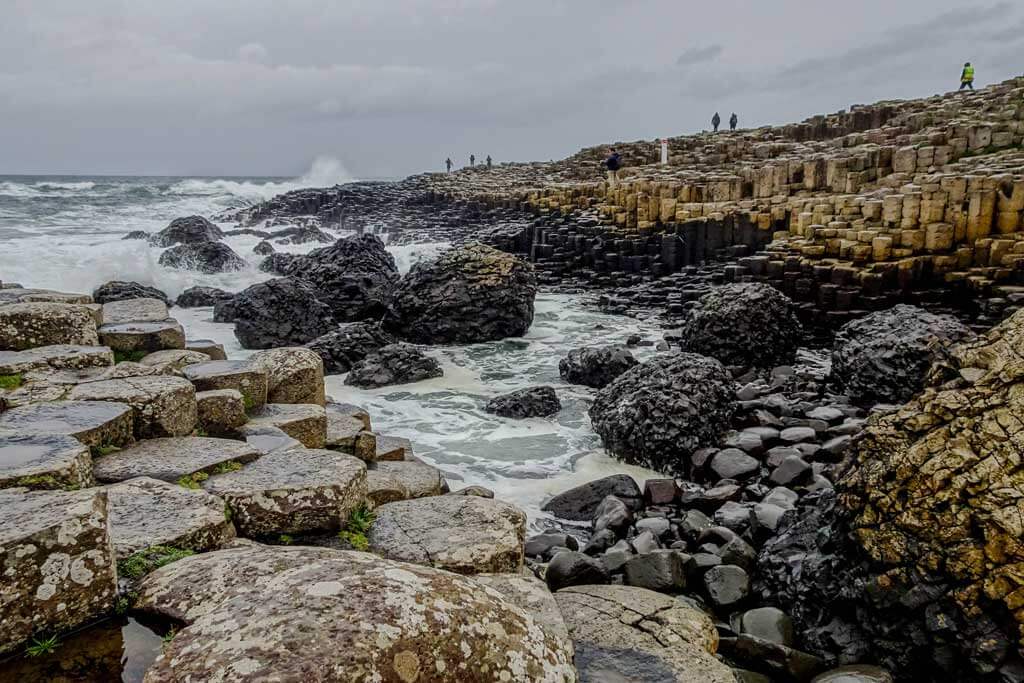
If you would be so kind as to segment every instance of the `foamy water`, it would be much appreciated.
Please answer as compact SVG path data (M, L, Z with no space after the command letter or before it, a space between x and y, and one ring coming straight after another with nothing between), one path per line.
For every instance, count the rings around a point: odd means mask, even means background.
M417 455L443 470L454 489L472 483L492 488L499 497L521 505L537 524L544 517L539 508L547 496L609 473L628 472L641 482L652 473L623 465L605 455L586 415L593 391L560 382L557 361L578 346L624 342L634 332L656 341L662 335L655 324L586 311L573 296L540 295L534 325L524 338L476 345L435 347L428 350L443 365L444 377L411 385L364 391L343 385L343 376L328 377L328 393L337 400L362 405L372 414L376 430L412 439ZM37 178L0 176L0 280L35 287L88 292L108 280L128 280L158 287L173 297L195 284L237 291L270 277L255 268L263 257L251 253L259 238L243 235L224 240L248 263L243 271L210 275L164 268L157 263L161 252L144 241L120 239L131 230L157 231L178 216L197 214L209 217L300 187L329 186L350 180L339 163L321 159L301 179L212 178ZM483 406L493 395L538 384L554 385L564 409L552 419L508 420L484 413ZM212 323L212 309L173 309L190 338L208 338L224 344L230 357L241 358L251 353L240 348L230 324ZM402 273L418 260L434 258L447 244L422 244L390 248ZM276 250L303 253L322 245L275 245ZM635 352L641 358L651 353L648 346Z

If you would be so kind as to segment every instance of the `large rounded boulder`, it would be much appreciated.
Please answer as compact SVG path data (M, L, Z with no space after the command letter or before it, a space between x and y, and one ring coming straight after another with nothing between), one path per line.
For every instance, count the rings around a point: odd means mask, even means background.
M310 342L306 346L322 358L326 374L341 374L349 371L353 365L382 348L397 341L395 337L381 328L379 323L371 322L342 323L337 329Z
M136 282L120 281L109 281L95 289L92 294L93 302L103 304L118 301L145 298L151 298L161 300L170 307L171 301L166 293L154 287L141 284Z
M232 316L235 323L235 335L243 347L249 349L261 349L302 345L332 330L336 325L330 308L316 297L318 292L307 283L290 278L278 278L254 285L237 294L230 302Z
M476 244L448 251L432 263L418 262L403 279L395 291L384 320L385 327L394 333L416 343L430 344L475 343L520 336L526 333L533 321L536 280L532 265L513 256L484 245Z
M769 285L758 283L729 284L715 289L703 296L687 314L680 332L682 349L687 352L698 353L715 358L728 365L754 365L760 367L769 367L793 361L803 331L793 301Z
M229 300L233 298L234 294L217 288L202 286L194 286L185 290L177 298L175 303L178 307L185 308L205 307L214 306L220 302Z
M627 347L620 345L599 347L586 347L572 350L567 356L559 361L559 372L562 379L572 384L578 384L600 389L628 370L637 365L637 361Z
M231 680L278 680L411 682L517 681L524 683L571 683L577 680L569 639L544 626L497 591L469 578L429 567L397 562L362 553L310 547L275 547L251 544L185 558L149 574L140 584L136 610L184 624L146 673L146 681Z
M190 244L206 242L215 242L221 239L224 235L220 228L202 216L190 216L175 219L164 229L152 235L149 240L154 247L168 247L178 244Z
M201 242L197 243L180 244L169 249L162 254L159 259L159 264L168 268L191 270L209 274L241 270L245 268L246 262L227 245L222 242Z
M284 268L289 276L307 281L317 290L319 298L329 306L338 321L352 321L378 317L383 314L388 297L399 276L394 260L380 239L372 234L340 239L331 246L312 251L305 258L291 259L279 267Z
M924 391L897 410L874 414L852 446L836 487L838 497L828 493L814 505L796 510L760 554L758 574L778 604L794 617L801 639L810 650L825 657L842 647L842 661L855 661L868 656L908 681L1017 681L1024 666L1020 653L1024 640L1024 611L1021 606L1024 565L1024 469L1020 466L1024 445L1024 312L1019 312L980 338L953 345L927 374Z
M901 304L889 309L873 313L848 323L837 332L832 350L832 370L834 379L852 399L860 403L903 403L922 389L925 376L931 363L941 356L950 343L973 338L973 333L952 316L934 314L918 307Z
M728 428L735 410L735 395L730 375L718 360L694 354L678 353L656 357L627 371L597 393L589 412L592 423L608 451L626 462L671 474L687 475L689 456L697 449L713 445Z

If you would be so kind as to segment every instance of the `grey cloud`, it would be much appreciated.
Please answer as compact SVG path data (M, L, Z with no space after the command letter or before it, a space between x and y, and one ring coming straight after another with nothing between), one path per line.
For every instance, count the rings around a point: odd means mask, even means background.
M683 52L676 60L676 66L688 66L712 60L722 54L724 48L719 43L701 48L690 48Z

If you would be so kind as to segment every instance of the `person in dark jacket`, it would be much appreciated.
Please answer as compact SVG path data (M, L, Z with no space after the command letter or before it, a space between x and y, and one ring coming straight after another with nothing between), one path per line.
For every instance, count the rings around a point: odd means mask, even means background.
M713 117L711 122L713 126L714 132L718 133L717 132L719 128L721 122L721 118L718 112L716 112Z
M731 116L729 122L730 126L730 130L735 131L737 127L738 123L738 115L734 112Z
M445 163L446 165L447 172L450 173L452 168L452 162L450 158L447 158Z
M487 168L491 168L492 166L492 159L490 155L489 154L486 158L486 162Z
M475 155L471 154L470 157L470 167L475 166Z
M604 164L607 169L608 182L610 187L615 187L617 183L617 173L621 166L621 157L614 148L609 148L609 156L605 159Z

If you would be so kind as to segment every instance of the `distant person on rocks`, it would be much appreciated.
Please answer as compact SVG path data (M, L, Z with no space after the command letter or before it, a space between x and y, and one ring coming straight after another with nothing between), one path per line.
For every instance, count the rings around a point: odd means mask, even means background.
M447 158L445 163L446 163L447 172L450 173L452 168L452 162L450 158Z
M962 90L966 87L973 91L974 89L973 85L975 74L975 70L970 62L966 62L963 69L961 77L961 83L960 90Z
M730 130L735 131L737 127L738 123L738 115L734 112L731 116L729 122L730 126Z
M607 169L608 181L610 187L615 187L617 183L617 173L621 166L621 157L614 148L609 148L609 155L604 162Z
M470 165L471 167L475 165L475 155L470 154Z
M712 118L713 131L717 133L721 122L721 117L717 111Z
M489 154L486 158L486 164L489 169L492 167L492 159L490 155Z

